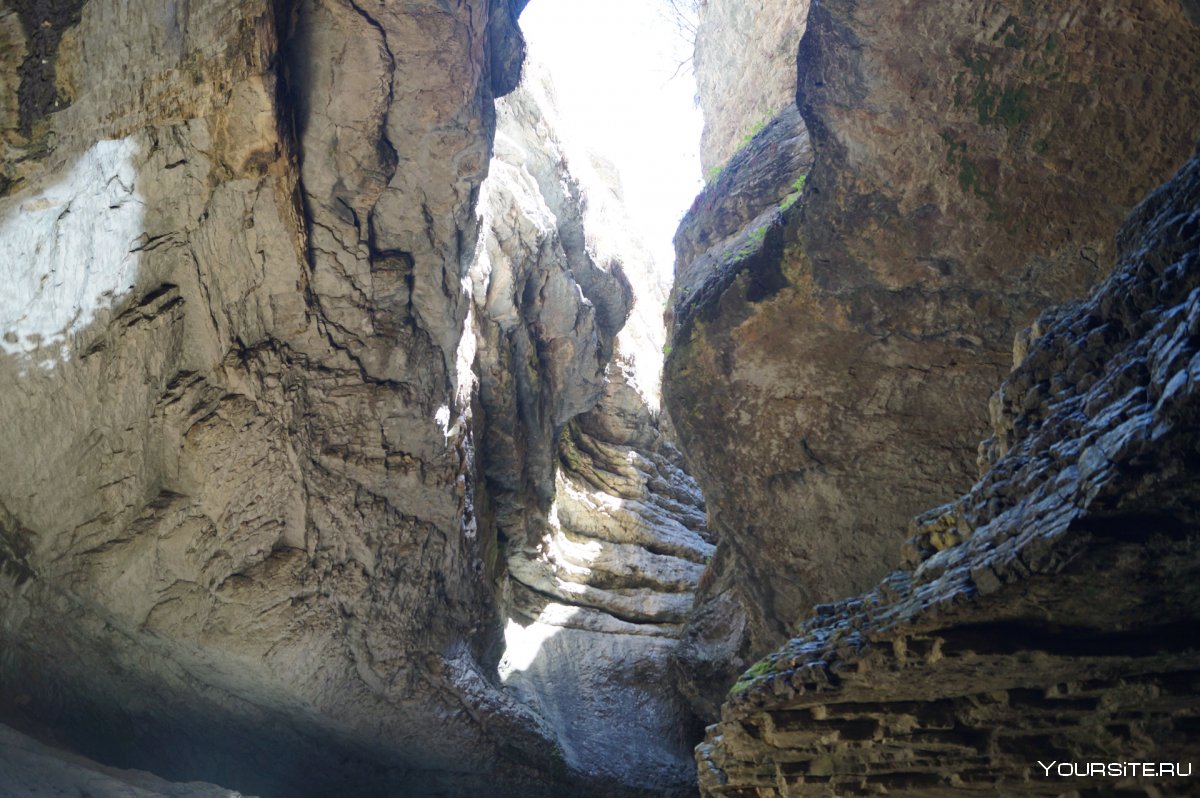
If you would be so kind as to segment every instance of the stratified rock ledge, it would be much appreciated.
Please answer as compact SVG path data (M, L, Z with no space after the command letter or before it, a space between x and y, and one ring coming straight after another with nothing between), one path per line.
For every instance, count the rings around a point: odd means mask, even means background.
M798 636L744 674L697 753L703 796L912 795L1055 795L1084 788L1129 788L1129 794L1185 795L1195 781L1170 776L1070 778L1047 775L1038 762L1190 762L1200 734L1200 649L1193 631L1200 603L1200 480L1200 155L1135 210L1118 236L1119 266L1087 301L1051 310L1017 344L1023 359L991 401L994 436L980 448L986 473L963 498L917 519L906 552L909 570L897 571L862 596L820 607Z

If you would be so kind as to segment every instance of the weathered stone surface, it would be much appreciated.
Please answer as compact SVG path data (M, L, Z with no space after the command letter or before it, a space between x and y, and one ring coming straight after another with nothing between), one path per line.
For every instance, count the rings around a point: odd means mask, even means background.
M266 795L459 793L484 786L499 794L548 795L589 787L565 766L551 729L503 688L494 669L503 645L500 611L485 561L496 549L470 521L476 478L460 348L470 299L463 283L477 234L476 201L491 153L494 90L513 85L520 43L489 38L511 28L516 6L498 2L115 2L91 0L59 31L52 64L58 110L31 117L4 107L3 253L32 254L7 263L0 373L0 547L0 713L109 765L149 768L171 780L203 779ZM2 75L17 72L33 45L6 5Z
M0 250L12 290L0 297L0 701L0 716L106 764L150 770L175 781L199 778L266 795L682 795L695 792L690 714L673 687L666 662L712 546L704 537L703 501L655 421L663 299L642 245L600 228L621 229L619 188L575 178L608 170L558 142L533 84L499 106L502 132L492 159L497 96L517 86L524 51L514 17L524 3L242 2L128 4L91 0L33 30L26 19L45 4L24 3L0 13L4 81L36 51L38 91L56 103L1 107L4 184L0 184Z
M668 659L711 547L704 537L704 513L699 491L660 432L652 411L663 330L659 314L666 293L649 278L653 271L646 249L630 238L610 171L559 135L550 82L537 65L529 65L521 88L498 103L497 152L482 193L485 233L471 275L474 286L481 437L479 456L488 489L479 515L484 529L494 525L501 541L502 608L509 619L500 673L507 688L544 718L568 766L616 789L649 795L694 795L695 777L689 734L697 730L668 670Z
M811 606L864 590L898 564L898 544L907 519L966 490L977 474L974 450L986 427L985 399L1009 367L1012 336L1046 306L1078 296L1111 267L1113 232L1132 204L1188 157L1200 117L1200 57L1196 27L1178 3L963 2L870 4L829 0L813 7L800 48L798 101L816 156L798 202L762 203L740 230L676 269L690 289L673 297L674 332L664 378L664 397L689 466L705 491L712 533L719 539L712 580L685 634L679 662L700 710L711 716L734 675L790 634ZM683 229L724 229L724 219L700 208ZM722 194L738 191L735 174Z
M705 123L701 141L701 164L706 175L712 175L764 125L778 114L795 105L795 61L797 44L804 32L810 4L809 0L778 2L774 0L706 0L699 4L699 19L693 63Z
M1193 630L1200 611L1199 502L1196 455L1200 444L1200 152L1176 177L1137 208L1119 236L1119 268L1085 301L1055 309L1039 319L1037 337L1023 336L1028 353L992 400L994 436L983 448L989 469L963 498L922 518L910 547L912 570L896 572L862 596L819 607L797 637L746 673L697 752L703 795L960 795L976 791L1009 795L1058 795L1079 790L1125 790L1138 795L1194 795L1194 779L1163 771L1141 776L1126 763L1170 763L1191 772L1200 718L1200 655ZM1038 763L1119 763L1122 771L1084 777L1047 775Z

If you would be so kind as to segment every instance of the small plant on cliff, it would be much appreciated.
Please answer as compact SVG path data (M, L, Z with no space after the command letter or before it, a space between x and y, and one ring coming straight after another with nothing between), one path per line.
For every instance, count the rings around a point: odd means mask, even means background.
M756 228L747 235L744 241L737 249L734 253L734 258L739 260L754 254L760 250L767 234L767 226L763 225Z
M754 138L763 130L776 115L776 109L771 109L753 125L739 143L737 152L749 145Z
M792 185L792 191L779 205L780 210L785 212L791 208L799 199L802 196L807 177L807 174L800 176Z

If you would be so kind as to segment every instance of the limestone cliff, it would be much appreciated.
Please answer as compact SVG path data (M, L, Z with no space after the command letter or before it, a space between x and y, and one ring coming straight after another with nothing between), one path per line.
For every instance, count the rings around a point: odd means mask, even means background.
M1121 788L1153 795L1194 795L1194 779L1167 772L1158 763L1189 765L1198 741L1200 653L1193 630L1200 605L1197 459L1200 423L1200 152L1174 179L1139 206L1119 235L1118 269L1085 301L1049 311L1020 342L1024 357L993 399L993 436L983 448L988 471L963 498L916 519L907 570L895 572L862 596L819 607L794 640L746 673L698 752L703 796L958 795L976 791L1009 795L1046 795ZM1096 763L1154 762L1154 773L1124 772L1062 777L1055 763Z
M506 687L543 718L571 768L640 795L694 795L693 725L666 666L711 546L705 539L703 506L698 489L656 425L658 366L664 332L658 314L665 297L645 247L631 236L612 171L561 133L550 81L540 66L529 65L520 89L499 102L496 154L481 196L485 233L472 270L479 387L480 464L486 487L478 510L482 529L495 529L502 547L496 563L506 619L506 651L499 670Z
M782 2L775 0L706 0L698 4L698 23L693 63L705 124L700 145L701 165L706 175L713 175L769 121L795 104L796 46L804 32L810 5L810 0Z
M456 359L468 305L462 283L477 231L475 202L490 156L494 95L515 85L520 43L509 3L220 2L93 2L70 4L18 3L5 7L6 31L23 33L27 45L5 49L4 72L21 74L20 107L5 120L6 197L0 200L6 273L16 288L4 304L5 354L0 359L0 526L7 551L0 593L4 714L53 731L62 743L108 764L148 768L170 779L201 778L255 792L297 795L404 784L413 794L484 780L516 785L558 767L553 742L492 677L501 639L497 604L483 575L487 546L464 533L465 493L472 479ZM67 5L72 15L43 19L47 8ZM33 87L54 86L49 106Z
M1182 3L1074 3L1063 0L874 4L826 0L813 6L799 41L797 101L803 125L787 122L785 111L735 155L680 227L671 350L665 369L664 396L683 451L707 498L711 532L718 540L712 587L702 591L679 653L680 673L697 709L712 718L736 674L791 634L812 606L866 589L898 563L898 545L909 516L965 491L977 474L974 452L986 426L986 398L1008 368L1012 336L1046 306L1078 296L1112 267L1114 230L1134 202L1187 158L1200 125L1200 31ZM780 19L786 12L767 3L760 12ZM812 156L791 145L808 135Z
M640 795L682 790L694 780L686 739L664 735L686 715L663 676L665 657L708 552L698 494L655 429L618 332L637 305L619 258L598 255L565 166L543 151L515 160L516 124L492 161L497 97L516 88L523 55L515 0L392 3L309 0L10 3L0 6L0 258L10 287L0 305L0 718L112 767L147 769L174 781L201 779L264 795ZM533 589L557 632L531 670L505 684L498 671L509 618L528 625L533 603L521 590ZM584 569L572 556L539 562L537 543L560 538L597 560ZM572 442L577 477L561 468L560 432L573 422ZM593 527L569 519L572 504L603 503ZM640 734L607 722L640 710ZM574 491L552 527L555 490ZM581 638L567 617L600 618ZM593 658L587 673L570 671L577 656Z

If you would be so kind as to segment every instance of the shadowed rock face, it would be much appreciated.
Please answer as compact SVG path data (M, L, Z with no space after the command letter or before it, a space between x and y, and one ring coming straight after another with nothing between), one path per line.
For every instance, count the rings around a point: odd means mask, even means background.
M214 785L199 783L169 783L149 773L105 767L82 757L44 745L6 726L0 725L0 771L3 775L3 794L15 796L50 795L86 795L100 798L240 798L240 794Z
M1200 117L1197 29L1180 4L1035 2L876 4L831 0L813 7L799 51L798 105L815 155L798 198L767 189L735 162L774 158L768 128L737 155L681 226L672 347L665 370L664 396L683 451L706 496L711 530L718 540L714 585L703 593L680 650L681 677L698 710L712 718L737 673L785 638L813 605L864 590L898 564L898 544L910 516L966 490L976 475L975 447L986 426L986 397L1009 367L1012 336L1046 306L1078 296L1112 267L1112 233L1134 202L1187 158Z
M697 752L703 796L864 794L957 795L974 788L1011 795L1055 795L1067 790L1111 788L1124 777L1161 795L1193 795L1195 778L1177 778L1176 762L1190 771L1200 716L1200 658L1193 629L1200 608L1197 474L1200 439L1200 155L1138 208L1120 232L1118 268L1087 300L1048 311L1020 344L1027 353L993 398L993 436L983 447L987 471L969 492L952 504L918 517L908 549L909 566L859 597L820 607L794 640L747 672ZM1146 779L1131 771L1066 778L1038 767L1047 763L1156 763Z

